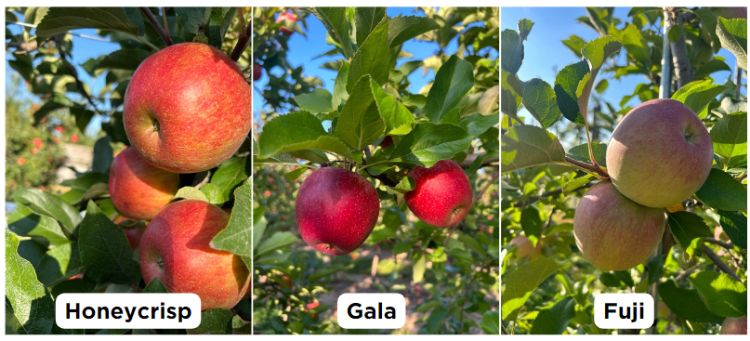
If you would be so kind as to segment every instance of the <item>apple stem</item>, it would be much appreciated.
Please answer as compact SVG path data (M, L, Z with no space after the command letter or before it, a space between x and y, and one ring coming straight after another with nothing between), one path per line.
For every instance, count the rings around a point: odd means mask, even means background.
M235 61L238 61L248 44L251 33L252 25L249 21L247 25L244 25L243 16L244 16L244 12L241 8L238 12L239 20L242 26L237 42L232 51L230 55L230 58Z
M172 45L173 42L170 36L165 32L163 26L159 25L156 18L149 8L145 7L141 7L139 10L149 22L151 26L155 29L167 46Z
M576 160L566 155L565 157L565 161L584 170L595 173L596 174L603 178L609 178L608 173L598 165L595 161L591 164L584 162ZM593 155L591 155L591 156L593 161ZM589 148L591 148L590 145L589 143Z

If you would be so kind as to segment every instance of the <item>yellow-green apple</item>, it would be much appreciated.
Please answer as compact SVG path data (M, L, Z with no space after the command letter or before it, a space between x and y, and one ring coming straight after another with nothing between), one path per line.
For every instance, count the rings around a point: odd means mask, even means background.
M620 194L610 182L603 182L593 186L581 199L576 208L574 222L574 232L576 243L584 258L603 271L624 270L631 268L645 261L655 250L662 236L665 226L665 213L663 209L651 208L639 205Z
M276 19L276 23L281 24L279 30L283 33L288 36L294 32L297 20L297 16L291 12L285 12L278 15Z
M441 160L429 168L418 166L412 169L408 175L414 180L415 185L413 190L405 194L405 199L408 207L418 218L427 223L439 227L453 227L462 221L472 206L473 198L472 189L469 181L461 166L451 160Z
M530 259L534 259L541 255L542 247L541 241L537 242L536 247L526 236L517 236L511 240L510 245L516 247L515 256L519 258L529 257Z
M109 170L109 191L111 199L115 207L121 214L135 219L150 220L165 206L171 201L179 185L179 175L156 167L144 160L132 147L128 147L116 156Z
M373 186L364 178L343 168L325 167L315 171L306 178L299 190L296 200L296 219L300 235L305 242L320 252L331 255L341 255L349 253L361 245L369 235L377 221L380 207L377 194Z
M613 183L621 193L630 199L644 206L662 208L672 206L686 199L702 186L709 174L712 163L713 152L711 139L706 128L698 117L687 107L678 101L669 99L658 99L644 102L630 111L614 130L606 152L607 169Z
M723 321L721 329L721 334L736 334L747 335L747 316L741 317L733 317L727 318Z
M170 292L185 293L195 293L200 297L203 310L217 308L229 309L236 305L244 296L250 285L249 271L240 258L232 253L211 248L211 239L225 227L229 218L228 214L221 209L206 202L195 200L183 200L171 204L164 208L148 225L140 243L140 266L144 281L148 283L158 278Z
M236 64L221 51L205 44L197 43L181 43L163 49L145 59L139 66L131 78L125 94L123 122L129 141L146 160L162 169L177 173L194 173L213 168L233 155L246 139L251 126L251 88Z

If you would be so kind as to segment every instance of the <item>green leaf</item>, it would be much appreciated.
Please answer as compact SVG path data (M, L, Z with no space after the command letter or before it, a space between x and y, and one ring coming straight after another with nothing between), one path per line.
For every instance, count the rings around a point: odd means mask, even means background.
M299 238L294 234L290 232L276 232L267 239L262 241L262 242L258 247L255 255L260 256L285 247L293 244L299 241Z
M523 104L526 108L540 123L545 129L555 123L560 118L561 114L558 106L555 92L549 84L539 78L536 78L524 83L522 100Z
M746 209L747 203L747 190L744 185L725 172L716 168L712 168L710 173L707 179L703 185L696 193L697 197L706 204L714 208L727 211L736 211Z
M578 103L579 97L577 90L581 81L584 80L585 76L590 73L588 62L584 61L568 65L561 70L556 77L554 90L556 95L557 104L564 117L573 122L582 123L583 119L580 114L580 108Z
M690 321L701 322L706 322L721 323L723 318L712 313L701 300L697 290L693 289L685 289L677 287L672 279L658 285L658 291L659 295L672 312L679 317Z
M556 136L541 128L533 126L525 126L515 125L501 136L501 148L502 154L501 158L503 171L509 171L521 168L564 161L565 153L562 146Z
M253 227L252 231L253 235L252 239L253 243L253 255L257 249L258 244L262 241L262 237L265 231L267 223L266 219L264 215L264 210L263 206L259 206L253 209Z
M614 38L608 36L603 37L591 41L584 46L582 50L582 54L588 61L592 73L596 73L603 65L606 59L620 51L622 44Z
M168 290L164 285L158 278L154 278L151 282L149 282L145 288L143 290L144 293L168 293Z
M347 9L343 7L315 7L310 11L319 18L327 30L328 34L341 50L346 58L350 58L353 53L349 22L346 14Z
M343 156L351 158L352 156L348 147L341 142L338 138L326 134L321 121L312 114L305 112L296 112L278 116L265 124L262 131L258 142L260 158L267 158L279 153L305 150L312 149L319 149L336 153Z
M347 84L348 77L349 73L349 62L342 62L336 77L332 98L332 108L337 111L340 105L340 104L348 99Z
M404 43L406 41L426 32L439 28L439 25L433 20L427 17L407 16L398 16L390 19L388 31L388 39L391 47L394 47Z
M249 177L247 165L247 157L234 157L221 164L212 177L210 184L215 185L220 192L223 198L229 198L235 187L243 182ZM225 199L222 203L226 201Z
M726 115L717 120L712 128L710 133L713 146L714 152L728 159L735 156L747 155L747 114L743 112L731 114Z
M705 118L708 113L709 106L716 96L725 90L725 86L717 84L714 84L712 79L706 79L693 81L685 85L674 93L671 98L679 101L683 103L693 111L701 118Z
M565 331L570 319L574 317L575 313L575 300L570 297L565 297L550 308L540 310L537 316L534 320L530 333L533 334L561 334Z
M486 116L479 114L473 114L461 117L460 125L465 128L467 132L470 136L477 137L483 134L488 130L493 127L498 125L499 121L499 115L490 115Z
M457 126L448 124L443 124L419 123L411 133L403 137L394 148L391 156L395 158L399 157L404 161L418 162L428 167L434 165L437 161L449 159L461 152L465 152L469 146L472 138L467 134L465 130Z
M670 213L668 216L668 221L671 231L683 250L692 256L691 245L695 239L711 236L711 230L705 223L700 216L690 212L681 211L681 212Z
M533 206L527 206L521 213L521 219L520 221L523 229L526 236L534 236L539 237L544 223L541 218L538 210Z
M724 231L733 242L736 245L743 249L747 249L747 217L740 212L724 211L719 211L720 217L720 223Z
M424 110L431 122L436 123L452 121L450 118L459 116L451 114L468 91L473 87L474 79L472 65L468 62L457 57L457 55L453 55L440 68L437 72L434 82L428 94Z
M376 26L386 15L385 7L357 7L355 10L356 40L357 43L362 44L366 38Z
M210 204L217 205L221 205L230 199L229 198L228 195L223 192L219 187L212 183L205 183L199 190L204 194L206 199Z
M231 329L231 320L234 315L231 310L221 309L211 309L201 312L201 324L196 328L187 330L188 334L228 334Z
M370 83L374 101L378 109L381 118L385 124L385 135L405 135L411 132L413 126L414 118L413 114L399 101L395 97L388 94L376 83L372 79Z
M501 44L503 48L501 50L501 59L502 69L503 69L513 74L517 73L522 63L524 56L524 47L520 36L516 31L509 29L502 30L501 39Z
M74 208L55 195L33 188L28 189L19 189L13 196L15 201L28 207L37 214L50 216L62 224L68 234L72 233L75 227L80 223L81 219L80 213Z
M585 143L580 145L575 146L568 151L568 155L572 158L580 161L587 162L591 162L588 150L588 145L589 144ZM592 149L597 162L599 164L606 167L606 154L607 144L599 142L594 142L592 145Z
M43 238L52 245L64 244L69 242L68 237L56 220L46 215L40 215L34 214L32 210L22 205L17 205L16 209L7 216L8 229L21 236L34 237Z
M519 20L518 25L519 33L521 40L526 40L532 28L533 28L534 22L528 19L523 19Z
M501 309L502 313L502 319L508 319L518 309L523 306L532 293L542 282L553 274L558 270L558 266L555 260L542 256L517 269L510 273L506 273L503 277L502 305Z
M241 257L248 269L251 269L252 248L251 250L252 232L252 217L251 186L249 181L248 181L234 191L234 204L227 226L212 239L211 246L216 249L228 251Z
M333 111L332 102L332 95L326 90L322 88L318 88L310 93L295 95L294 100L301 109L313 113L324 113Z
M135 71L142 61L151 55L154 52L138 48L124 48L115 51L103 57L96 65L96 67L91 71L95 71L101 69L114 69Z
M492 335L500 335L499 327L500 323L499 317L499 313L495 311L489 311L484 313L480 322L480 326L485 334Z
M97 140L94 145L93 152L92 171L107 174L110 166L114 158L113 154L113 150L111 146L109 137L105 136Z
M426 256L422 255L412 264L412 284L418 283L422 282L424 277L424 273L426 269Z
M725 317L734 317L745 316L747 312L747 290L744 284L731 278L728 274L711 271L702 271L692 275L691 280L692 284L697 290L702 300L710 311L717 315Z
M22 326L22 331L28 334L50 334L55 322L54 305L44 286L37 280L35 270L31 263L19 255L18 250L21 240L19 236L6 230L5 234L6 288L6 299L12 308L13 315Z
M199 189L195 187L191 186L184 186L177 191L174 197L177 199L182 198L180 199L184 199L197 200L207 202L209 201L205 194Z
M570 49L578 58L582 57L582 50L586 43L587 42L577 35L571 35L566 39L562 41L564 45Z
M40 39L45 39L57 34L64 33L70 30L82 28L104 29L118 31L136 35L138 31L136 26L128 17L124 9L112 7L52 7L47 13L37 27L36 32Z
M388 44L388 19L384 18L373 30L359 47L352 58L347 83L347 89L352 96L355 92L354 89L363 76L368 75L379 84L384 84L388 79L389 72L393 66L393 57Z
M78 246L82 264L85 268L86 277L100 283L109 282L125 284L132 283L137 283L140 278L140 271L138 263L133 260L132 251L125 235L111 220L104 215L94 202L89 201L85 217L79 226L79 241Z
M716 33L720 41L722 46L734 54L740 67L747 70L747 19L729 19L719 16L716 28Z
M369 76L364 76L359 80L354 88L349 92L350 96L343 108L332 133L355 150L360 150L370 144L383 135L385 129L385 125L379 115L377 106L374 101L370 83L371 81ZM348 81L351 82L351 76Z

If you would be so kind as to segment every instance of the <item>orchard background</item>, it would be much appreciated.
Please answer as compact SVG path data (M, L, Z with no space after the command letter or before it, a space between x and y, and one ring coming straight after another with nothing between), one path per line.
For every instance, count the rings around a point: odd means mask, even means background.
M657 334L713 334L729 328L719 328L726 319L745 318L747 306L747 183L746 106L747 64L746 9L690 8L598 8L532 9L510 8L503 10L502 55L502 178L502 241L504 256L502 263L502 334L601 334L614 332L597 328L593 321L593 293L644 292L653 295L657 303L656 322L649 330L630 332ZM691 198L668 210L668 226L654 255L644 263L626 271L599 271L582 258L573 235L573 220L578 199L604 174L594 169L590 155L603 166L609 135L624 115L637 104L660 97L660 83L665 80L665 97L676 99L691 108L709 129L713 144L713 165L707 181ZM670 28L663 34L664 18L669 18ZM664 60L664 45L673 57Z
M347 292L401 292L407 299L407 324L395 333L498 333L498 266L499 262L498 177L499 14L497 8L338 8L286 9L298 20L291 30L281 31L277 22L279 9L254 9L254 63L263 69L254 86L254 264L254 324L256 333L355 333L341 329L335 321L336 297ZM300 185L312 171L326 165L353 170L376 187L381 207L378 221L365 243L348 255L327 256L306 245L299 237L295 220L295 200ZM462 223L453 228L436 228L416 219L403 202L403 194L413 187L405 172L418 165L430 166L444 158L460 162L473 187L474 205Z
M6 154L6 209L9 228L5 231L6 249L6 333L85 333L80 330L62 330L54 324L54 297L67 292L162 292L165 288L156 280L148 286L142 281L137 258L123 232L144 227L146 222L130 221L118 224L114 222L118 215L108 195L108 170L115 154L129 144L122 125L123 98L128 82L137 66L151 54L171 44L194 41L210 44L235 59L249 83L251 71L249 40L251 10L246 8L6 8L6 66L10 81L6 90L6 135L9 139ZM237 254L250 269L251 207L248 153L251 145L248 138L236 155L215 168L196 174L182 174L176 197L203 200L231 211L230 223L213 240L213 247ZM86 333L250 333L251 303L248 297L232 309L213 309L202 312L202 326L188 331L132 330L85 330ZM76 158L83 160L74 171L60 173L58 168Z

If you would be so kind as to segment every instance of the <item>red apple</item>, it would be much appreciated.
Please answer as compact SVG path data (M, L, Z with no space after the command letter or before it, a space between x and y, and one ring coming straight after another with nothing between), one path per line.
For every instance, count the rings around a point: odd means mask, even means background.
M123 121L129 141L144 158L155 166L176 173L195 173L210 169L232 156L246 139L251 126L251 91L248 83L235 63L222 52L208 45L199 43L181 43L166 48L150 56L140 64L129 83L125 96Z
M722 324L721 334L732 334L747 335L747 317L743 316L744 317L734 317L726 318Z
M236 305L243 297L249 288L250 276L247 268L239 257L229 252L213 249L210 244L213 237L226 226L229 216L221 209L205 202L196 200L183 200L168 205L150 222L140 242L140 265L144 280L147 284L154 279L159 279L170 292L183 293L195 293L200 297L203 310L217 308L229 309Z
M451 160L440 160L432 168L416 167L409 172L409 176L416 182L414 189L405 195L407 206L421 220L437 227L453 227L462 221L472 206L473 198L472 189L468 178L459 164Z
M165 206L172 200L179 184L179 175L155 167L144 160L134 149L129 147L124 150L116 156L110 168L109 175L109 191L111 199L115 207L121 214L137 219L148 220L152 218Z
M706 128L701 121L688 107L677 101L669 99L658 99L644 102L630 111L614 130L606 152L607 169L612 182L619 192L640 205L657 208L670 207L685 200L701 187L709 175L713 159L712 141Z
M338 168L326 167L315 171L306 179L300 188L296 201L296 220L301 237L309 245L323 253L331 255L341 255L349 253L361 245L369 235L377 221L380 206L377 194L373 186L364 178L350 171Z
M253 67L253 80L255 81L259 80L262 76L262 72L263 70L261 66L257 64L254 64Z
M610 182L603 182L595 185L582 197L576 208L574 222L574 234L577 246L585 258L599 269L605 271L626 270L644 262L653 254L662 237L665 227L666 216L663 209L651 208L639 205L620 194Z
M294 32L296 23L297 21L297 17L294 13L290 12L285 12L278 15L275 22L281 24L281 26L279 29L281 32L288 36Z

